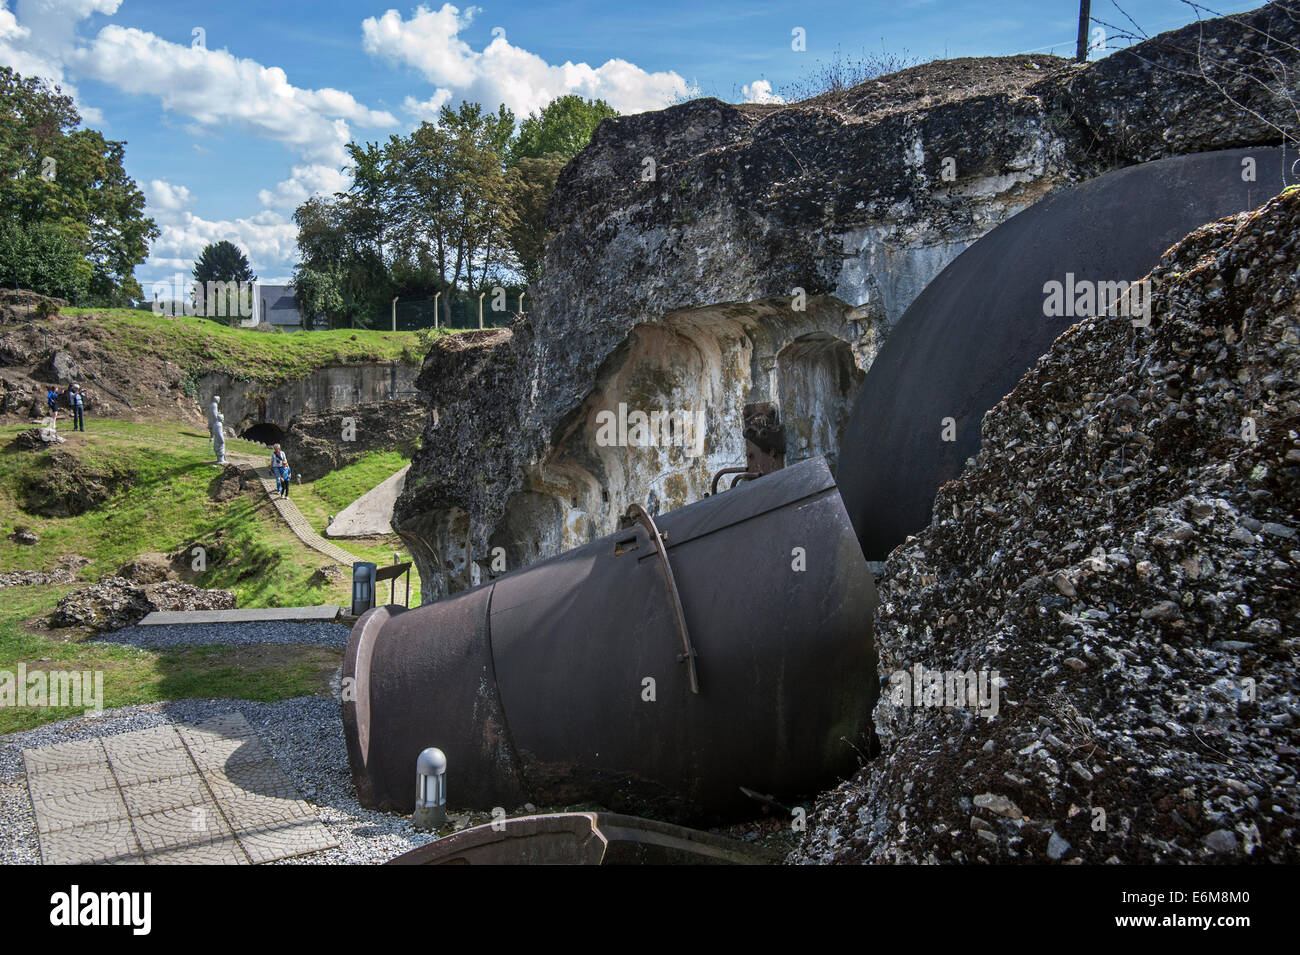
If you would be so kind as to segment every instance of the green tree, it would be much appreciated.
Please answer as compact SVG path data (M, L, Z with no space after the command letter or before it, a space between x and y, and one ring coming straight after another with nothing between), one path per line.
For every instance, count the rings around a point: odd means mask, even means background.
M508 234L508 241L527 283L535 282L540 276L545 246L552 234L546 229L545 218L546 210L560 172L567 163L559 155L539 158L526 157L519 160L510 171L511 202L516 216Z
M588 144L596 128L603 119L617 116L618 112L601 99L585 100L574 93L554 99L538 113L530 115L520 126L519 134L510 151L510 165L516 164L522 159L558 156L566 161L572 158Z
M340 292L341 278L336 270L319 271L300 265L296 270L291 284L308 328L312 328L319 318L324 318L328 328L343 323L345 313L343 296Z
M86 294L98 301L117 305L142 295L133 270L147 257L149 242L160 234L155 223L144 215L145 197L123 168L124 143L106 140L98 131L80 128L80 118L70 98L41 79L25 78L8 67L0 67L0 222L24 225L49 224L73 244L90 268Z
M239 325L241 304L240 289L230 287L231 282L250 287L256 279L245 254L234 244L225 239L215 243L210 243L203 248L195 264L192 274L199 288L195 293L202 306L201 313L210 318L225 318L230 325ZM244 307L251 301L252 289L244 291Z
M75 305L81 303L87 296L92 270L77 245L55 225L48 223L36 223L30 226L8 223L0 227L0 286L26 289L48 296L62 298Z

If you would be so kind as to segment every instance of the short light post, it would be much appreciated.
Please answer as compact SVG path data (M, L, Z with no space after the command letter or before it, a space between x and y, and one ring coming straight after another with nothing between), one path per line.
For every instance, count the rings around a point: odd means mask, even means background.
M446 770L447 762L445 754L439 748L427 748L421 752L417 758L417 792L412 821L415 828L424 830L438 828L446 824Z
M434 310L435 318L435 323L434 327L436 330L439 326L439 300L442 293L440 291L435 294L435 306Z
M481 292L478 297L478 326L481 331L484 327L483 314L483 299L486 293L485 292Z

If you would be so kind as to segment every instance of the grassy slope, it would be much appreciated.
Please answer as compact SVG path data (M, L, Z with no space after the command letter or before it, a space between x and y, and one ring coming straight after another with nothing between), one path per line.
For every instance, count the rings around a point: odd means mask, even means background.
M66 309L60 315L76 318L88 328L98 326L104 333L99 342L109 355L127 359L148 356L164 359L193 372L223 372L240 379L257 379L276 384L302 377L313 369L338 361L397 360L418 361L422 354L415 332L390 332L363 330L313 331L309 333L266 333L243 328L232 328L209 319L183 316L169 317L129 309Z
M362 494L374 487L409 463L406 458L396 452L373 452L351 465L337 470L315 481L293 486L292 496L297 507L315 530L322 535L329 522L329 515L336 514ZM410 553L404 553L404 544L396 534L378 537L337 540L338 545L357 555L358 559L372 561L382 567L393 564L393 553L400 553L402 561L410 561ZM386 599L390 591L399 604L405 599L405 579L398 581L395 589L380 585L380 599ZM410 602L413 607L419 605L421 592L418 576L412 567L410 582Z
M276 699L321 692L342 657L338 650L302 647L194 648L163 653L85 643L82 634L38 630L31 619L48 613L66 592L111 572L127 560L145 551L170 551L199 542L212 550L208 570L194 580L198 585L233 589L241 607L347 602L349 583L313 587L308 578L328 559L303 546L281 522L260 490L220 505L209 498L209 487L216 474L206 434L181 425L106 422L83 434L67 433L63 447L90 463L121 468L134 474L130 484L101 508L73 518L46 518L22 512L21 481L48 467L48 454L0 450L0 533L7 534L19 523L34 529L41 541L33 546L18 546L5 539L0 547L0 570L53 569L60 554L77 553L92 560L72 585L0 589L0 670L15 671L18 662L32 668L105 670L106 707L195 696ZM62 709L0 709L0 734L77 714ZM0 427L0 446L5 446L23 426ZM260 447L233 440L229 447L262 452Z

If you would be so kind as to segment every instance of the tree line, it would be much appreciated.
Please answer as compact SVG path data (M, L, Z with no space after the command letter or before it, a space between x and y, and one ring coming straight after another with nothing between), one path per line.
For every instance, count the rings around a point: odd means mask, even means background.
M408 135L393 135L385 142L351 142L347 147L352 183L347 192L309 198L294 211L301 260L294 273L293 283L303 314L322 317L332 325L384 316L393 297L427 299L443 292L443 315L458 292L478 293L499 285L515 294L540 275L546 233L543 214L562 167L587 144L600 120L618 114L604 102L571 95L558 98L517 126L514 114L503 105L492 111L470 102L442 107L435 122L424 122Z

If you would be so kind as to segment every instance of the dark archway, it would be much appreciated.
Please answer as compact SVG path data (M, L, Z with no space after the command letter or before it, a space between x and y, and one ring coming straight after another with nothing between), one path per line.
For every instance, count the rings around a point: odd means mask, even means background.
M270 445L282 442L287 432L278 425L272 422L259 422L245 429L239 436L248 440Z
M1171 246L1202 224L1261 205L1276 193L1284 182L1282 151L1275 147L1255 147L1175 157L1120 169L1052 195L1007 221L969 247L923 290L891 334L860 387L840 453L838 484L868 560L883 560L894 547L929 524L937 488L959 474L966 459L979 451L981 419L1081 316L1050 317L1045 302L1048 283L1072 287L1141 279ZM1110 317L1117 334L1129 334L1129 318Z

